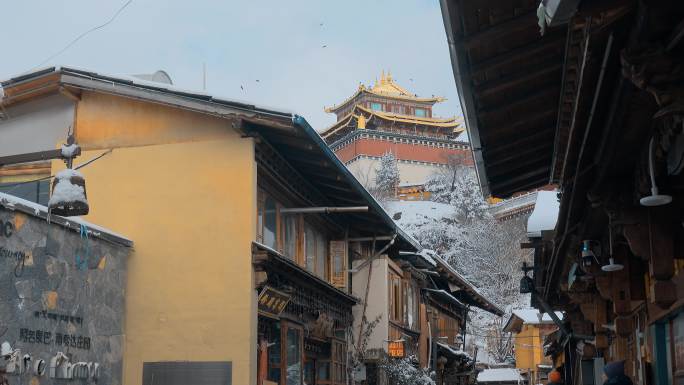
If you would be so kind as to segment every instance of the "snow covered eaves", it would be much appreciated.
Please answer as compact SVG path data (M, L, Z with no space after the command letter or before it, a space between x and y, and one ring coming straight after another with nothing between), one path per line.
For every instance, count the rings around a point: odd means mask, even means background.
M523 379L518 369L510 368L499 368L495 369L486 369L479 373L477 377L477 383L496 382L501 382L522 383Z
M539 310L531 308L529 309L514 309L510 317L507 321L503 329L508 332L519 332L523 325L530 325L553 324L554 322L550 315L547 313L542 314ZM555 314L561 321L564 317L564 314L558 310Z
M439 347L444 350L449 354L456 357L460 357L466 360L467 361L473 361L473 358L466 352L462 350L458 350L453 348L447 344L446 344L442 342L437 342L438 347Z
M507 213L531 210L534 206L537 198L537 191L506 199L489 207L490 213L497 218L506 215Z
M526 324L534 324L553 323L551 316L547 313L543 314L536 309L513 309L512 314L518 317ZM558 311L555 313L558 318L562 320L564 316L562 312Z
M441 301L449 303L451 305L461 308L466 308L465 304L464 304L452 295L452 294L445 290L437 289L424 288L423 291L428 292L437 299Z
M536 196L535 207L527 222L527 236L531 238L536 237L541 237L543 231L551 231L555 229L558 218L560 204L557 197L558 191L539 191Z
M53 214L49 214L49 224L61 226L79 233L83 225L87 230L88 235L116 244L127 247L133 247L133 241L126 237L110 230L88 222L79 217L63 217ZM44 206L15 196L0 192L0 205L8 210L20 212L48 222L48 208Z

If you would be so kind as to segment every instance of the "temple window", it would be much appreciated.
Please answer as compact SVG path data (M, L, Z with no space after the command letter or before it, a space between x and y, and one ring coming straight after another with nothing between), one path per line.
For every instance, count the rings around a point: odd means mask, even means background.
M415 116L420 117L426 117L426 110L422 108L415 108Z
M373 102L372 104L371 102L371 109L377 111L383 111L383 105L381 103L377 103Z

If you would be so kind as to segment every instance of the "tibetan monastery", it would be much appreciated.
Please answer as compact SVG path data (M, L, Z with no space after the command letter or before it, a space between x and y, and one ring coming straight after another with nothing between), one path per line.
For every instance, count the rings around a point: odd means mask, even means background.
M441 167L453 162L459 162L471 165L472 159L463 127L457 122L456 118L445 118L433 117L432 109L435 104L446 99L439 97L422 98L408 91L394 82L390 74L384 74L372 87L366 87L362 83L353 95L338 105L324 109L337 115L337 122L320 134L331 148L363 185L374 186L376 169L380 159L385 153L392 152L397 160L400 173L400 188L421 187L425 181Z

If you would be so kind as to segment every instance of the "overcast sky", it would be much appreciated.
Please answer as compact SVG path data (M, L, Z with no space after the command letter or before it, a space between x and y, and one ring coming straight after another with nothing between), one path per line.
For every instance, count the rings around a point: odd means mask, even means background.
M359 82L370 84L383 70L389 69L398 83L421 96L439 95L447 97L448 101L437 106L434 114L444 116L461 115L438 0L348 0L344 1L310 0L273 1L269 0L224 1L214 0L134 0L111 24L84 37L65 52L43 65L69 65L112 74L149 73L161 68L170 74L176 86L196 90L202 90L202 67L206 63L208 93L292 111L302 115L319 131L335 121L334 115L324 113L323 108L340 102L355 92ZM0 78L5 79L30 70L64 47L79 34L108 20L127 1L99 0L23 0L3 3L3 56L0 62Z

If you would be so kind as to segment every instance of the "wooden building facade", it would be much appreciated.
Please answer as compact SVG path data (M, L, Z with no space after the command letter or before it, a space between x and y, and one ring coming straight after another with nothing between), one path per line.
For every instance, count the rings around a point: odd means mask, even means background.
M675 384L684 382L684 289L682 211L684 195L680 162L684 153L682 143L684 44L684 3L678 2L598 1L463 1L441 0L457 84L460 92L481 184L488 195L503 197L552 182L559 187L560 212L555 230L544 232L527 246L535 248L533 279L526 289L533 291L533 306L565 311L566 317L557 339L548 343L549 352L559 359L566 384L598 383L603 364L624 359L626 375L638 384Z

